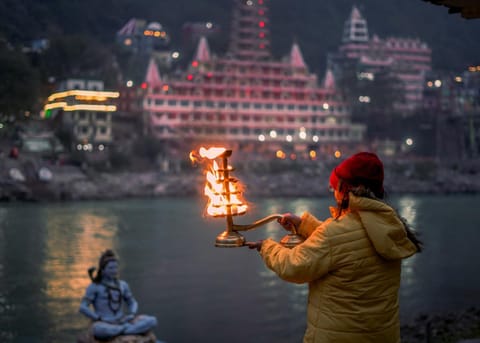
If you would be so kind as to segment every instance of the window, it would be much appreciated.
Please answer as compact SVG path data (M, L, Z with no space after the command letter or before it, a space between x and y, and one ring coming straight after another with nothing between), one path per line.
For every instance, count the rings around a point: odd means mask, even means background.
M97 120L106 121L107 117L107 114L104 112L96 112L95 116Z

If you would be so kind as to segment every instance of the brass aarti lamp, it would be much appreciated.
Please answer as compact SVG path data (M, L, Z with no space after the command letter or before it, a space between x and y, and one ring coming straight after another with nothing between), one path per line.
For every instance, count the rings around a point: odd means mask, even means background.
M209 168L206 175L207 180L204 191L208 198L206 213L211 216L216 217L225 217L227 222L227 229L216 237L215 247L241 247L246 245L245 237L238 231L246 231L255 229L271 221L282 218L281 214L273 214L246 225L233 224L233 217L245 214L248 208L242 194L242 186L238 179L234 178L231 174L234 170L228 163L228 158L232 155L232 151L225 148L217 147L208 148L200 148L199 153L200 158L208 160ZM291 233L282 238L280 242L285 247L291 248L304 241L303 237L297 234L295 227ZM195 154L191 153L190 158L195 161ZM221 161L221 167L217 162L217 160Z

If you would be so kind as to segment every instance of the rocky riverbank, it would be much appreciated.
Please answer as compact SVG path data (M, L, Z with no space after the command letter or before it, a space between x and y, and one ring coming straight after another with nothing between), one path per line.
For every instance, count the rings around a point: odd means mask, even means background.
M401 326L402 343L449 343L464 342L464 340L469 340L466 342L480 342L480 309L472 307L463 311L443 314L422 314L410 323Z
M161 172L156 168L139 171L101 171L73 166L46 165L39 161L27 161L4 159L0 162L0 201L50 201L116 199L138 197L187 196L202 193L205 180L201 168L183 167L175 171ZM284 164L258 161L244 164L233 175L240 179L246 188L247 198L268 196L285 197L312 197L328 195L328 177L335 163L321 163L309 161L302 163L294 163ZM440 165L431 161L386 161L385 166L385 189L390 195L407 193L440 194L463 193L480 193L480 162L472 161L446 165ZM16 169L17 173L11 173Z

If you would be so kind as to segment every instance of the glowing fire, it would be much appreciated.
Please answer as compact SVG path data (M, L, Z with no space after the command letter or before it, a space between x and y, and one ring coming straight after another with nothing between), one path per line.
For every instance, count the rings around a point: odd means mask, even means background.
M208 197L208 203L206 209L207 214L215 217L219 216L238 215L244 214L248 208L242 195L243 186L238 179L232 177L230 174L234 169L228 164L227 159L224 155L227 149L220 147L213 147L208 149L201 147L197 153L193 151L190 154L190 159L194 162L207 162L206 178L206 182L204 190L204 194ZM222 158L222 167L220 168L216 160Z

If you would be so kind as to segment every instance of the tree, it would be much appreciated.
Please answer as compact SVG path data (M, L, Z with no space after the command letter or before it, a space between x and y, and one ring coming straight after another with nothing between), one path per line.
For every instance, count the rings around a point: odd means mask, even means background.
M60 36L53 38L50 42L50 46L43 56L43 65L44 73L48 76L54 76L56 80L61 80L74 77L89 78L95 78L103 80L107 86L115 84L117 73L117 68L114 56L110 48L91 37L80 35L75 35L71 36Z
M38 88L39 82L38 73L31 65L27 57L21 52L11 47L4 41L0 41L0 74L2 81L0 84L0 116L5 117L15 116L16 119L23 118L25 112L29 112L34 111L37 100Z

